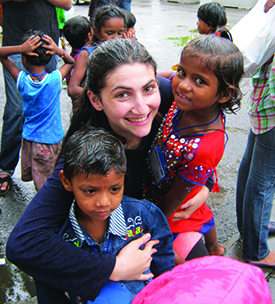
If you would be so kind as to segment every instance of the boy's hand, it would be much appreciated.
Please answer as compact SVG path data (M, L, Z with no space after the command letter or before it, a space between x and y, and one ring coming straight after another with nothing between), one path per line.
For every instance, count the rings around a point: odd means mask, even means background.
M151 236L147 233L138 239L133 241L123 248L118 254L115 267L109 279L114 281L125 280L147 280L153 277L153 273L144 274L142 273L149 268L152 260L152 256L157 250L152 247L160 242L156 240L149 241ZM143 250L140 249L141 246L146 244Z
M131 32L130 31L127 31L123 32L123 37L126 38L135 39L135 35Z
M35 36L33 35L26 41L21 45L22 51L21 49L21 53L25 55L34 56L38 57L38 54L34 53L33 54L33 49L34 50L42 44L41 38L39 36Z
M50 36L46 35L44 35L43 38L44 41L48 43L48 45L43 45L44 49L45 48L49 50L45 53L52 55L56 55L54 54L60 55L60 52L62 56L62 51L56 44Z

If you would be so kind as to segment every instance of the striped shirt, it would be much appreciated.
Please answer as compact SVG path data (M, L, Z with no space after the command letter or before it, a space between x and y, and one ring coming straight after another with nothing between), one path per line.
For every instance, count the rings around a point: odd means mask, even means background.
M272 129L275 125L275 61L273 56L264 64L252 78L252 84L250 90L250 94L247 106L249 118L250 118L252 130L254 134L262 134Z

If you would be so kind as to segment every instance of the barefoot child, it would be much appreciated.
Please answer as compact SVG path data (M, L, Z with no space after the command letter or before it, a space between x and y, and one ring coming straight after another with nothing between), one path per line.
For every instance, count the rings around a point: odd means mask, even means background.
M217 241L214 223L213 214L206 204L198 205L191 205L190 201L198 192L215 169L222 157L227 139L225 131L225 121L224 110L235 113L239 106L242 95L239 88L239 83L243 73L243 62L242 55L236 46L229 40L215 35L208 36L202 36L191 41L184 47L178 67L177 72L172 81L172 87L175 100L165 117L159 130L155 141L149 153L149 174L146 175L147 179L145 192L147 199L156 203L168 218L171 230L175 235L174 248L180 255L184 248L181 248L181 233L195 231L202 232L205 236L206 247L211 255L224 255L224 249ZM172 221L174 213L182 210L186 211L185 220Z
M63 147L64 157L64 169L60 171L60 178L66 190L74 192L75 200L71 206L69 217L64 224L59 233L64 241L68 242L82 250L93 251L99 253L117 255L121 249L133 240L138 238L146 233L150 233L153 240L157 240L150 269L145 272L152 273L156 276L174 268L174 255L172 245L172 236L166 218L158 208L149 202L123 196L124 188L124 181L126 170L126 160L125 149L122 143L114 136L102 129L85 126L82 130L76 132L71 136ZM108 281L99 294L93 303L111 303L130 304L133 298L148 282L133 280L116 282ZM38 289L37 295L46 294L47 299L38 297L38 303L56 303L57 297L66 297L63 291L51 289L45 285L35 282ZM83 303L74 300L71 295L71 303ZM100 272L100 268L94 270ZM42 290L46 289L45 294Z
M21 95L23 103L23 114L24 120L22 136L21 167L22 181L29 181L33 180L37 191L42 187L46 180L52 173L55 166L55 162L60 150L64 132L61 121L60 101L61 85L62 80L68 75L74 64L74 59L63 50L59 48L51 38L38 31L28 31L22 40L24 43L18 46L8 46L0 48L0 59L3 65L17 83L17 87ZM65 62L61 68L48 74L45 70L46 65L55 54L59 55ZM9 56L13 54L22 54L22 62L27 71L20 71Z

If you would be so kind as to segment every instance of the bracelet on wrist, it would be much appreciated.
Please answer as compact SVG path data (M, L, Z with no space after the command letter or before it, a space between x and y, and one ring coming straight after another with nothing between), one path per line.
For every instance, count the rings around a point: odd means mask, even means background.
M59 56L63 59L65 57L65 53L66 54L64 50L63 51L63 52L61 56Z

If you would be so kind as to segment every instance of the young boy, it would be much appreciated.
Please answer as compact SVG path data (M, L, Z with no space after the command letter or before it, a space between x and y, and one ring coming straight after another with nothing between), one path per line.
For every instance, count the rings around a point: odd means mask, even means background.
M60 100L61 86L62 80L69 72L74 64L74 59L57 46L53 40L48 36L38 31L28 31L22 39L23 44L16 46L8 46L0 48L0 60L5 68L17 83L17 87L21 95L23 102L23 114L24 120L22 136L21 167L21 176L23 181L29 181L33 180L37 191L41 188L46 180L52 173L54 169L56 159L59 153L64 133L61 121ZM59 55L64 60L65 64L59 69L48 74L45 70L45 66L55 54ZM22 63L26 70L21 72L9 57L13 54L22 54Z
M220 4L215 2L210 2L212 3L206 3L200 6L197 13L198 20L197 24L198 30L200 34L207 34L205 35L213 34L217 29L217 28L225 26L227 22L227 19L225 10Z
M174 255L172 245L172 236L166 218L156 206L148 201L131 198L123 196L126 167L126 158L123 144L114 136L104 130L85 126L84 130L78 131L68 139L62 149L64 157L64 170L60 170L60 177L65 189L74 193L75 199L70 210L69 217L59 232L64 241L69 242L83 250L92 251L117 255L121 249L133 240L138 238L147 233L151 234L152 239L158 239L159 243L155 246L156 250L151 263L150 271L156 276L174 268ZM87 303L130 303L135 296L149 281L130 281L116 282L108 281L94 302ZM49 300L49 291L47 295L49 303L55 303L56 297L61 292L56 290L56 296L52 292L53 298ZM44 285L40 284L39 295ZM78 303L73 301L73 296L70 303Z

